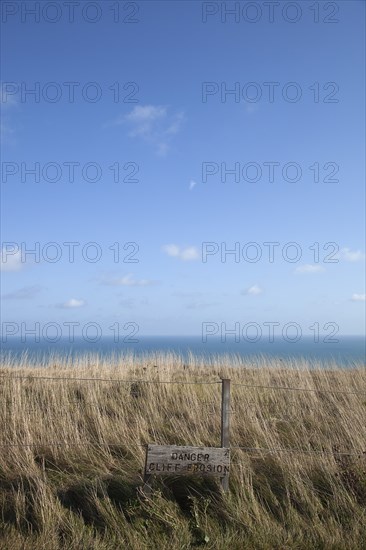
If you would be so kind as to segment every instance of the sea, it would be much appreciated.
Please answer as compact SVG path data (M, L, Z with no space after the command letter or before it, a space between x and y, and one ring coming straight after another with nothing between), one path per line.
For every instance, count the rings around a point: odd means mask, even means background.
M219 338L212 337L203 342L201 337L189 336L140 336L136 342L115 342L113 337L101 339L95 342L87 341L81 338L75 338L72 343L66 339L52 343L43 341L38 342L34 341L21 342L18 338L7 338L6 342L2 342L0 357L2 363L10 357L16 360L25 355L31 362L45 361L56 356L66 356L73 358L83 355L97 354L101 357L115 356L121 354L133 355L139 358L148 354L171 353L179 355L185 360L193 355L205 359L231 355L244 359L252 359L256 357L285 360L302 358L308 361L325 363L334 362L343 367L365 366L366 360L366 338L359 336L337 336L337 342L314 341L314 336L302 337L300 341L293 342L278 340L273 342L265 341L252 342L245 340L238 342L233 338L227 338L224 342Z

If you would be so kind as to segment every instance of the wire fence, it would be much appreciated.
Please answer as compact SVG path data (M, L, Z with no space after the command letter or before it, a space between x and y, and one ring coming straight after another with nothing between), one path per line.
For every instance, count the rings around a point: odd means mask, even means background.
M322 451L293 448L267 448L257 447L235 446L230 445L230 449L238 449L243 450L249 452L257 452L273 454L289 453L302 454L316 455L347 456L356 456L360 458L362 457L366 458L366 450L362 451L349 452L329 451Z
M0 379L9 381L16 380L70 381L81 382L107 382L127 384L165 384L188 385L214 385L221 384L223 380L209 381L158 380L110 378L56 377L46 376L0 375ZM366 450L362 450L349 452L316 450L303 449L288 447L282 448L251 447L242 445L230 445L230 450L240 450L250 453L259 453L276 454L287 453L304 454L318 456L328 455L335 456L352 456L360 458L366 458ZM246 384L238 382L232 382L232 386L242 387L256 389L264 389L284 391L309 392L314 392L320 394L366 395L366 391L346 391L335 389L307 388L287 386ZM88 446L112 448L120 448L124 446L120 444L112 444L101 442L54 442L23 443L0 443L0 448L15 448L19 447L28 448L67 447L79 447ZM148 444L139 444L135 443L136 447L146 448Z
M90 378L68 377L56 377L34 376L10 376L0 375L0 378L10 380L15 380L19 379L28 380L49 380L72 381L81 381L104 382L112 382L132 384L137 383L141 383L168 384L196 385L205 385L220 384L222 380L214 381L171 381L173 380L165 381L158 380L136 379L129 379L107 378Z
M289 453L302 454L320 456L352 456L360 458L366 458L366 450L361 451L348 452L316 450L301 449L295 448L275 448L253 447L230 445L230 450L242 450L247 452L256 453L276 454ZM82 447L87 446L113 448L122 448L124 445L98 442L50 442L28 443L20 443L0 444L0 448L15 448L19 447L28 448L36 448L59 447L63 448L70 447ZM165 443L151 443L147 444L135 444L136 447L144 448L146 449L148 445L165 445ZM132 452L128 451L125 456L130 456Z
M0 379L11 380L47 380L70 381L113 382L131 384L139 383L154 384L166 384L189 385L212 385L221 384L221 380L211 381L190 381L158 380L136 379L101 378L60 377L32 376L13 376L0 375ZM346 391L335 389L304 388L285 386L261 385L237 383L238 382L232 382L231 386L237 386L256 389L267 389L304 392L327 393L349 395L366 395L366 391L361 391L357 390L353 391Z
M337 394L352 395L366 395L366 391L347 391L331 389L306 388L291 387L285 386L258 385L253 385L238 383L233 383L232 386L238 386L250 388L263 389L270 389L283 390L304 392L327 393Z

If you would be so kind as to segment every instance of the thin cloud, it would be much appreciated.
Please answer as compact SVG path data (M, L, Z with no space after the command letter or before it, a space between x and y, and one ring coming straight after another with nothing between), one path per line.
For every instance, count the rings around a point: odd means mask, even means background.
M136 305L136 301L132 298L126 298L128 299L124 299L120 300L119 304L124 308L127 309L133 309Z
M181 298L195 299L203 296L203 293L198 291L188 291L190 292L184 291L176 291L172 293L172 297L173 296Z
M5 144L10 144L14 143L15 130L13 126L9 122L9 110L13 107L17 105L17 101L14 96L5 92L4 84L2 82L0 89L0 109L2 120L0 124L0 143Z
M349 248L345 247L340 250L339 255L338 254L339 259L349 262L354 262L363 261L365 258L365 254L360 250L354 250L354 251Z
M6 91L5 87L7 83L1 83L0 88L0 106L2 110L3 110L10 107L16 106L18 103L17 99L14 96L15 94L10 93L10 90Z
M199 259L199 252L197 248L193 246L185 247L181 247L177 245L173 244L165 245L161 248L167 255L171 257L175 257L183 261L191 261Z
M166 119L167 115L167 111L165 107L157 107L150 105L146 106L136 106L129 114L125 116L124 120L130 123L132 127L129 134L132 137L141 137L144 139L149 140L155 133L158 122Z
M7 123L1 122L0 125L0 142L5 145L6 144L13 144L14 142L15 129L12 127Z
M132 274L128 274L124 276L111 279L105 279L101 281L101 284L112 286L126 286L130 287L145 286L150 286L156 284L156 281L145 279L141 279L139 280L134 278Z
M82 307L86 305L86 303L84 300L80 299L71 298L71 299L63 303L56 305L56 307L64 309L74 309Z
M43 288L39 285L32 285L34 286L30 286L24 287L13 292L6 294L2 296L2 299L7 300L22 300L33 299L42 289Z
M300 266L295 269L295 273L313 274L323 272L325 271L324 267L320 266L321 265L310 264L306 264L301 266Z
M176 291L171 294L176 297L181 298L185 305L186 309L205 309L219 304L204 297L208 294L198 291ZM210 296L207 297L210 298Z
M135 309L139 306L147 306L149 302L147 298L144 298L140 300L137 300L133 298L122 298L119 303L123 308L128 309Z
M197 182L193 180L191 180L189 184L189 190L191 191L197 184Z
M362 302L366 301L366 294L360 294L354 293L351 298L351 301L358 301Z
M20 251L15 252L14 254L10 254L9 252L2 248L0 255L0 271L7 272L13 272L19 271L23 268L25 264L22 260Z
M192 301L186 305L187 309L206 309L214 306L219 304L217 302L197 301Z
M250 295L255 296L259 295L263 293L263 289L258 285L256 284L246 289L243 293L245 295Z
M259 110L259 106L258 103L247 103L245 107L245 110L246 114L251 115L255 113Z
M164 156L168 153L172 139L180 131L184 118L184 113L180 112L170 113L167 106L139 105L133 108L131 112L124 116L118 118L111 124L116 125L124 125L126 124L130 126L129 137L138 138L153 145L156 153L160 156Z

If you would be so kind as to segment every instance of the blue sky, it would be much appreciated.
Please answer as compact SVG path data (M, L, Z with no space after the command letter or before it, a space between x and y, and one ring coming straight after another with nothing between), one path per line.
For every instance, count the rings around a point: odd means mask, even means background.
M258 22L248 22L257 16L247 2L239 2L239 19L221 12L221 3L144 1L120 4L120 21L113 22L112 2L96 2L98 13L80 1L72 23L62 1L57 11L40 12L38 23L26 10L35 2L8 2L2 25L2 274L2 322L27 323L99 322L107 336L113 323L137 322L141 334L200 335L202 323L297 322L307 334L312 323L337 323L340 334L363 334L365 326L364 156L365 142L364 2L359 1L319 2L319 23L309 2L297 2L288 12L281 1L270 23L265 2L256 2ZM277 243L273 263L268 260L268 242ZM75 242L75 262L70 262L68 242ZM208 249L206 243L214 243L209 250L216 251L203 261L202 252ZM224 254L235 246L240 258ZM263 254L257 262L248 261L256 251ZM38 163L39 181L29 171ZM26 249L37 249L36 257L24 253ZM269 181L269 165L274 169L274 181ZM295 263L289 260L300 251L302 256ZM38 96L24 93L38 87ZM113 181L119 163L119 181ZM94 24L85 18L101 17ZM46 261L58 253L59 261ZM72 81L74 100L69 97ZM319 259L314 253L319 242ZM102 256L93 263L94 253ZM74 178L69 177L73 162ZM225 168L238 174L225 174Z

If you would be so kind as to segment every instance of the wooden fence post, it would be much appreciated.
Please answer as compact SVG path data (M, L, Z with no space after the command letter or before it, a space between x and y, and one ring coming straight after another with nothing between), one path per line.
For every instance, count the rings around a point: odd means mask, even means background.
M221 414L221 448L230 448L230 386L231 379L222 379L222 391ZM221 479L221 483L222 487L225 492L228 490L229 484L229 476L225 476L225 477Z
M151 474L147 474L145 470L144 471L144 479L143 477L144 484L142 488L142 492L145 497L150 497L152 492L152 487L151 485L153 480L153 476ZM146 445L145 464L145 468L146 470L148 451L148 445Z

